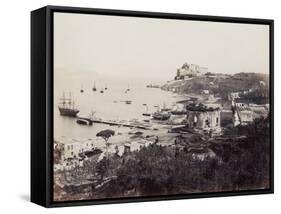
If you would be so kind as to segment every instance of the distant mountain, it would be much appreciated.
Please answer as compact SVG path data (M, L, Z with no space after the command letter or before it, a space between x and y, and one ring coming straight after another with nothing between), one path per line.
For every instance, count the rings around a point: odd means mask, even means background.
M223 74L209 73L209 72L204 75L199 76L195 77L185 80L176 80L170 81L163 85L162 88L164 90L173 91L181 94L194 93L200 94L203 90L207 90L211 93L222 97L223 98L227 98L228 94L232 92L239 92L243 91L256 90L261 84L265 94L268 94L269 88L269 75L260 73L238 73L233 75Z

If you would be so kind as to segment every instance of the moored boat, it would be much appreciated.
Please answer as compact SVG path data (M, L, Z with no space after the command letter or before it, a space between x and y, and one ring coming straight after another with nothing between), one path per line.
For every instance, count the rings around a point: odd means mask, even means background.
M159 111L159 106L157 106L158 110L152 114L153 119L160 120L168 120L171 116L170 108L167 108L165 104L163 104L163 108L160 110Z
M94 81L94 85L92 89L94 91L98 90L96 88L96 85Z
M148 112L148 108L147 104L143 104L145 107L146 105L146 112L141 115L146 116L151 116L150 112L149 114Z
M94 123L89 119L79 118L75 121L79 124L82 125L88 125L90 126Z
M79 112L79 110L75 108L74 103L74 102L71 97L71 95L70 93L69 98L65 98L65 94L63 92L63 97L60 99L61 101L58 106L60 114L60 115L65 116L72 117L76 117Z
M83 119L77 119L76 122L81 125L88 125L88 121L87 121Z
M153 115L152 115L154 119L159 120L167 120L171 117L171 113L167 111L161 111L153 113Z

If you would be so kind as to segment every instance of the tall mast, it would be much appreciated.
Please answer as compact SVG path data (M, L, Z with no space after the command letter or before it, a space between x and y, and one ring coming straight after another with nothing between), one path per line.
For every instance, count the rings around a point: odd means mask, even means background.
M63 107L65 107L65 92L63 92L63 96L62 101Z
M70 106L72 102L71 97L71 92L69 92L69 98L68 103Z

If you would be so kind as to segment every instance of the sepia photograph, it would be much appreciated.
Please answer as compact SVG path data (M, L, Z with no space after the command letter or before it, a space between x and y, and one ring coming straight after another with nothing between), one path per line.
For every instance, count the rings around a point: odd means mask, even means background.
M266 190L271 188L271 155L270 56L270 25L261 24L237 23L124 16L59 12L53 13L53 166L53 201L57 202L162 196Z

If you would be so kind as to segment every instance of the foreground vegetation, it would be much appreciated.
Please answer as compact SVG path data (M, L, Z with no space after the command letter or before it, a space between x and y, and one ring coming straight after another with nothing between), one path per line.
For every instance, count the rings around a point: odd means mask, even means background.
M262 188L269 188L269 169L270 159L269 155L270 148L269 139L270 135L269 130L269 119L257 119L253 124L246 126L233 128L230 130L226 130L225 135L218 138L208 140L204 139L198 140L197 144L205 146L196 146L186 140L177 145L170 147L153 144L136 152L129 152L120 157L116 154L110 156L98 162L91 163L87 165L87 173L93 174L98 179L86 191L81 189L81 192L74 192L68 191L68 196L86 193L83 197L80 195L80 199L99 198L145 196L175 194L182 194L200 192L213 192L243 190L248 190ZM214 156L204 155L213 150Z

